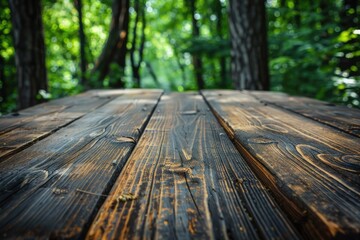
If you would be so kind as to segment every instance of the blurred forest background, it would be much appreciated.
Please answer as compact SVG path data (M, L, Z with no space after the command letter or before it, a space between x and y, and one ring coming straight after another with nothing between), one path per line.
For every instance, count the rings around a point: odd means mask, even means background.
M15 45L21 50L21 38L16 29L17 18L26 22L26 17L36 18L42 29L44 38L46 71L38 76L44 75L48 82L36 92L36 102L78 93L91 88L161 88L173 91L195 90L201 88L245 88L237 85L231 72L231 37L229 23L231 12L228 0L186 0L174 1L152 0L61 0L25 1L34 3L33 17L22 13L30 10L22 0L0 0L0 113L4 114L29 105L20 103L18 78ZM360 8L358 0L269 0L264 2L255 0L253 4L264 5L266 13L264 36L267 36L268 67L270 78L270 90L286 92L293 95L303 95L356 107L360 107L360 29L359 18Z

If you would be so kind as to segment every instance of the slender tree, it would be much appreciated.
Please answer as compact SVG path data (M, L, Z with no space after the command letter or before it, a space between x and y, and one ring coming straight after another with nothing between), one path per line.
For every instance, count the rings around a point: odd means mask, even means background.
M98 83L102 82L109 72L111 63L118 63L121 68L125 68L126 46L128 32L129 16L129 0L113 0L112 9L112 17L110 29L108 37L101 54L97 60L93 69L92 70L92 75L95 76L95 82ZM118 87L122 87L123 83L121 79L117 79L119 80L117 84ZM124 64L120 65L119 63Z
M269 90L269 85L268 63L267 54L267 32L265 22L265 1L261 0L230 0L230 29L232 49L231 53L232 57L232 77L236 89L252 89Z
M85 78L85 73L87 69L87 62L85 50L86 44L86 38L84 30L83 22L82 5L82 0L74 0L74 4L76 9L77 9L78 14L79 30L80 50L80 65L81 73L80 82L83 86L87 87L86 76Z
M130 52L130 58L132 70L132 75L135 88L136 87L141 87L141 79L140 70L141 64L143 61L143 55L145 44L145 30L146 26L145 9L145 5L146 1L145 0L140 3L141 2L136 0L134 5L134 9L136 13L135 22L134 22L132 42ZM138 30L138 26L141 21L141 33L139 46L137 46ZM138 57L136 62L135 56L137 52Z
M215 0L215 5L214 3L216 18L217 16L216 25L216 31L220 39L223 40L224 38L223 18L223 11L222 13L223 7L221 1L222 0ZM224 88L227 86L227 77L226 62L226 58L223 56L222 55L219 59L220 69L220 85L223 89Z
M128 50L126 45L128 41L129 23L129 12L128 10L123 12L124 15L123 20L123 24L122 30L120 33L120 37L121 41L119 42L117 46L118 50L115 55L114 60L114 62L118 64L123 72L123 76L125 71L126 63L126 58L127 52ZM110 87L115 88L119 88L124 87L124 83L125 82L120 79L113 79L113 80L109 82ZM126 0L125 6L123 6L127 9L129 9L129 0Z
M9 0L10 5L14 39L15 55L19 96L19 107L22 108L28 107L39 102L37 96L40 90L45 90L46 92L48 87L45 60L45 51L43 30L41 6L41 0Z
M202 57L197 54L199 53L193 53L192 56L192 61L194 69L195 78L197 83L198 89L203 89L205 86L203 76L202 74L203 70L203 63L201 58ZM196 8L196 0L185 0L185 5L186 3L188 8L191 16L192 28L192 34L193 38L199 38L200 36L200 29L197 17L196 16L197 11Z

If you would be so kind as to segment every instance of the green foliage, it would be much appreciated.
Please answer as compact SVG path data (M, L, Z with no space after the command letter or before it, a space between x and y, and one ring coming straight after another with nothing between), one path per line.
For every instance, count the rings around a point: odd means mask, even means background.
M16 109L17 96L15 76L16 72L14 67L15 63L14 49L13 47L11 27L10 9L6 1L0 1L0 69L3 73L0 72L0 79L3 75L4 78L0 80L0 90L1 94L0 101L0 115L4 112L10 112Z
M302 95L359 106L360 82L360 37L358 28L360 9L349 8L345 9L341 0L324 1L320 0L315 2L290 0L286 1L272 0L267 5L269 52L269 61L272 89L296 95ZM146 0L146 39L144 55L144 62L141 67L142 88L160 88L176 91L197 90L192 63L192 55L198 55L203 62L203 74L207 88L231 88L230 69L230 50L227 7L227 0L196 0L196 17L200 30L200 37L194 38L192 34L192 22L189 6L189 0L171 1ZM43 99L56 98L83 91L84 87L79 85L80 73L80 57L78 25L78 14L72 0L43 0L43 16L46 50L46 60L49 83L49 92L39 92L38 97ZM130 88L134 86L131 76L130 62L127 58L127 66L124 70L116 64L112 64L108 75L103 82L99 83L96 75L90 73L107 37L110 25L112 0L83 0L83 20L86 37L86 59L88 63L88 70L85 75L91 87L107 88L113 85L114 80L121 78L125 81L125 87ZM0 54L4 71L5 81L0 81L0 89L6 89L6 96L0 99L0 112L4 113L16 110L17 92L14 51L11 33L10 11L7 1L0 1ZM129 41L126 47L131 48L133 20L129 27ZM131 6L129 19L134 20L136 14ZM221 61L226 65L222 68ZM150 63L150 68L144 63ZM132 7L135 0L131 0Z
M193 39L192 32L191 16L187 4L187 0L177 1L154 1L147 1L147 10L146 14L148 25L146 31L148 33L145 52L144 56L146 61L151 62L154 70L158 77L159 81L159 85L155 85L154 81L145 67L143 68L142 75L143 87L158 87L174 91L197 90L196 82L194 78L191 54L196 54L201 56L204 67L203 73L207 88L220 88L220 82L225 81L230 82L228 76L227 79L221 79L220 72L219 57L225 57L227 62L227 75L229 74L229 66L230 54L228 46L224 47L229 42L227 22L226 5L225 1L214 0L210 1L200 0L196 1L197 13L196 11L201 34L201 38ZM221 2L221 14L224 33L216 32L216 26L217 20L215 7Z
M78 15L73 2L69 0L55 1L57 2L47 1L44 2L43 18L45 35L45 42L47 49L47 53L46 58L47 62L49 86L49 91L54 98L62 97L66 95L76 94L83 89L79 84L80 74L80 51L78 29ZM111 9L111 1L83 0L84 24L85 32L87 39L86 57L90 64L89 69L93 66L94 59L101 53L102 46L106 39L110 23ZM104 86L94 84L94 86L102 87ZM87 77L91 77L90 73L87 73Z
M358 53L360 36L354 34L354 28L343 28L344 20L340 17L340 13L344 11L342 1L328 1L325 9L321 2L311 3L296 1L287 1L287 6L280 6L280 2L273 2L268 7L269 31L270 72L272 83L272 90L281 91L296 95L303 95L331 101L340 102L359 107L360 77L360 69ZM359 19L353 18L354 24L358 23ZM351 10L359 12L359 8Z
M228 39L214 38L207 38L202 37L198 38L194 38L190 39L187 40L183 50L181 51L186 52L187 52L191 54L200 54L205 55L211 57L228 57L230 54L230 42Z

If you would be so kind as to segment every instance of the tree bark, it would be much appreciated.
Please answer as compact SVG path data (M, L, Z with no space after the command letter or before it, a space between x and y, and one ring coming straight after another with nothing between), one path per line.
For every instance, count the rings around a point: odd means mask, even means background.
M41 7L41 0L9 0L13 27L13 31L15 52L15 59L17 71L17 76L19 96L19 108L25 108L34 105L40 101L35 98L41 89L47 91L48 88L45 61L45 50L43 30Z
M232 62L231 66L232 70L232 78L236 89L269 90L268 58L267 47L267 31L265 23L265 1L261 0L230 0L230 29L232 49L231 54L232 58Z
M97 60L93 69L92 73L96 78L96 82L98 83L102 82L108 73L110 68L110 64L115 61L119 63L120 62L124 65L120 65L120 67L125 68L126 46L128 32L129 14L129 0L113 0L112 9L112 17L110 29L109 33L108 38L104 46L101 54ZM123 86L123 82L120 78L118 84Z
M80 50L80 67L81 71L80 84L83 86L88 87L85 75L87 68L86 52L85 51L86 43L86 39L84 31L83 21L82 10L82 0L74 0L74 4L76 9L77 9L78 14L79 30Z
M121 41L119 42L117 47L118 51L116 52L114 62L115 62L119 65L123 72L124 73L125 72L126 62L127 47L126 45L128 41L129 23L129 12L128 10L124 12L123 28L120 34L122 36L120 37ZM124 81L120 79L114 79L114 81L110 81L108 85L112 88L123 88L124 86ZM125 8L129 10L129 0L126 0Z

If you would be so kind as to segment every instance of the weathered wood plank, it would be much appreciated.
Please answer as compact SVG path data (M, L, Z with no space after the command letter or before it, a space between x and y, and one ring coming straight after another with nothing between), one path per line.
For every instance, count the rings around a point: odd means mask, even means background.
M302 115L320 122L336 128L351 134L355 136L360 137L360 111L357 109L349 108L345 106L338 106L334 104L329 103L313 99L302 97L297 97L289 96L285 94L280 94L272 92L257 91L247 92L247 93L251 94L264 103L271 104Z
M222 125L234 141L237 147L247 160L257 174L273 192L284 208L298 224L302 232L312 238L336 238L357 239L360 234L360 197L359 190L360 142L357 138L316 122L307 118L261 103L253 97L237 91L204 91L203 94Z
M99 195L82 193L86 191L102 194L107 194L139 138L161 94L161 91L128 91L126 93L53 134L47 138L14 155L0 163L0 236L10 238L17 236L24 238L78 238L83 234L104 198Z
M26 109L15 114L10 114L0 118L0 161L1 161L13 154L48 136L62 127L63 127L80 118L86 114L105 104L128 90L104 90L94 90L79 95L55 100Z
M120 95L123 90L115 90L116 92L112 90L92 90L74 96L70 96L53 100L24 109L18 112L13 113L0 117L0 134L3 134L17 127L27 123L31 121L31 120L40 116L51 114L54 112L62 111L64 109L74 105L79 99L87 98L91 97L106 98L113 98Z
M109 196L94 221L87 236L90 239L225 239L297 239L295 231L279 208L242 158L213 115L200 95L196 94L172 94L168 96L163 96L148 124L139 142L115 184Z

